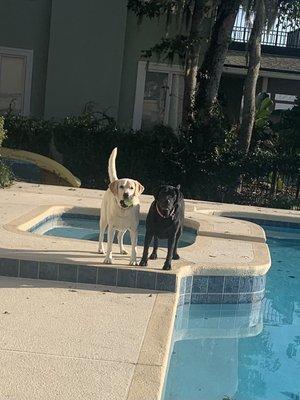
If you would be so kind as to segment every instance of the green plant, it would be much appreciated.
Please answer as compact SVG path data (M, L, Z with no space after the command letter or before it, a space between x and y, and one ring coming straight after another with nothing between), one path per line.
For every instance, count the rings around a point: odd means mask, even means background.
M254 126L257 129L262 129L267 127L272 113L274 108L274 104L272 100L268 97L263 99L257 97L256 112Z
M7 165L6 165L0 160L0 188L2 188L10 186L12 182L13 177L12 173Z
M297 188L300 184L298 177L300 164L298 124L300 106L282 117L281 125L275 127L268 123L256 131L249 153L245 155L237 149L237 127L231 127L219 107L215 106L210 113L177 134L170 127L159 125L147 130L137 131L121 129L113 119L103 114L86 112L76 117L69 117L57 122L10 116L5 125L9 127L4 144L10 142L11 146L44 153L48 151L50 139L52 135L57 149L63 156L63 164L82 180L82 187L106 189L108 184L107 161L112 149L118 146L117 169L119 177L129 176L141 181L146 189L146 193L152 193L153 188L161 183L181 184L185 197L211 201L219 201L287 208L298 208L299 204ZM239 175L243 175L243 191L239 195L234 191ZM274 179L277 183L277 191L271 192Z
M3 142L6 137L6 130L4 128L4 117L2 116L0 116L0 148Z
M9 148L31 151L43 155L48 156L51 139L55 124L53 121L49 121L38 118L27 117L10 113L5 116L5 121L4 126L7 133L3 145Z
M6 132L4 128L4 119L1 115L0 118L0 188L2 188L6 187L10 185L12 181L12 174L9 168L2 162L1 157L1 146L6 137Z

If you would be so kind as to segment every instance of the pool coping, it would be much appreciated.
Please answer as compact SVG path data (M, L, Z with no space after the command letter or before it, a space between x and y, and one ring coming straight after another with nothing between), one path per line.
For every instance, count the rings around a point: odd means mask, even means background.
M265 243L265 235L263 230L255 224L243 221L244 226L250 230L249 236L243 235L232 235L232 233L226 231L217 231L215 225L216 217L207 217L194 212L186 212L185 226L197 230L197 236L194 243L189 246L180 249L183 261L177 269L178 262L173 264L176 267L171 271L177 273L182 264L191 268L196 273L200 273L206 275L218 275L222 272L226 275L264 275L270 266L270 258L268 249ZM3 225L5 230L15 234L32 237L33 233L26 231L42 220L54 214L69 213L75 214L100 215L99 209L83 207L77 207L66 205L61 205L57 206L38 206L33 210ZM197 262L197 254L213 241L218 245L222 239L222 245L224 240L234 241L243 245L243 243L249 243L253 249L253 259L249 261L245 262L241 259L240 263L235 262L226 264L226 266L215 263L210 259L205 259L201 263ZM86 240L67 238L68 243L88 243ZM102 262L85 262L84 264L90 266L99 266ZM66 242L66 238L55 237L56 242ZM237 220L232 220L230 223L234 226L241 223ZM145 218L146 214L142 208L141 213L141 219ZM37 255L37 261L50 261L41 258ZM146 270L154 272L150 264ZM56 257L59 263L63 264L63 261ZM229 219L223 218L227 224ZM34 235L42 237L42 235L34 234Z
M178 293L171 294L158 294L149 320L145 336L141 347L138 361L135 367L133 377L127 394L126 400L139 400L143 399L152 400L157 400L161 399L164 385L164 380L168 364L169 352L171 347L173 328L176 314L178 299Z

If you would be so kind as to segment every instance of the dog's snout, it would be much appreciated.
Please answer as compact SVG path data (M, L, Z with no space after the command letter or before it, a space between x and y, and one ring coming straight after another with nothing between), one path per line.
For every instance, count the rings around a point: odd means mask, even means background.
M129 198L129 194L128 193L124 193L123 197L125 198L123 199L128 199Z

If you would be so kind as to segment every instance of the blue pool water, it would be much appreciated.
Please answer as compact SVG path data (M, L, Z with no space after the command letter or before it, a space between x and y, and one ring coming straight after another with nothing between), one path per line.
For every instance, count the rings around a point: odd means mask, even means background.
M60 216L54 216L49 219L42 221L36 226L29 230L32 232L45 235L85 240L98 241L99 235L99 217L94 215L74 214L69 214L65 213ZM183 247L191 245L195 240L197 234L196 230L184 227L178 246ZM141 220L138 231L138 245L143 246L145 233L145 226L144 221ZM130 237L129 232L126 232L124 239L124 244L130 245ZM167 240L161 240L159 244L162 247L167 247Z
M267 276L265 299L261 302L250 304L228 305L185 305L178 308L173 338L173 344L165 386L164 400L300 400L300 229L263 226L266 231L272 259L272 266Z

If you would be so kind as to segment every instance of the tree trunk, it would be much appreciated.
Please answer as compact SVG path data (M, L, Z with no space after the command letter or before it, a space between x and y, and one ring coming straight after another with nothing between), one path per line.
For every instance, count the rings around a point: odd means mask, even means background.
M295 198L298 200L299 199L300 187L300 175L298 175L296 187L296 194Z
M261 58L261 40L262 34L266 21L266 17L265 0L261 0L257 2L257 8L254 22L249 41L248 48L249 57L247 74L244 87L244 102L242 114L242 119L239 138L239 147L242 152L246 154L248 153L250 147L255 119L256 108L255 107L257 82L259 74Z
M278 175L278 170L274 170L272 173L272 179L271 183L270 194L272 197L276 195L277 191L277 185L278 177L279 173Z
M197 80L200 53L202 44L202 41L200 37L200 33L205 16L211 13L216 6L217 0L195 0L195 3L191 21L191 26L189 36L189 49L187 53L185 64L184 89L183 102L183 124L186 125L193 121L194 117L193 113Z
M224 64L227 53L235 20L239 9L240 0L230 0L226 1L221 1L219 6L215 23L213 29L210 44L206 52L205 57L198 76L198 84L199 88L196 100L196 111L205 109L208 110L212 107L216 100Z

